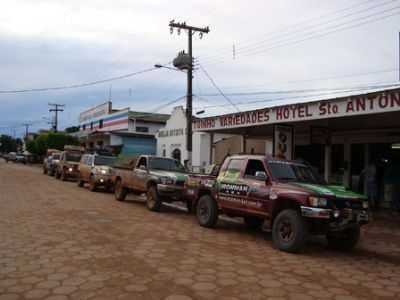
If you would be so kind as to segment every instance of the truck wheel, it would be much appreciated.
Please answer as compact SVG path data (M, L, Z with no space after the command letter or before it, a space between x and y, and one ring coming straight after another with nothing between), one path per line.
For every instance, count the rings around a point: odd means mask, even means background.
M121 179L117 179L114 190L115 199L119 201L124 201L126 197L127 193L127 189L123 187Z
M308 234L308 230L307 225L305 221L301 215L296 210L290 209L285 209L278 214L273 223L272 234L272 240L275 247L282 251L294 253L302 249L307 239Z
M78 178L78 179L77 183L78 187L83 187L85 182L82 180L80 179L82 178Z
M216 201L210 196L208 195L203 195L205 196L200 197L196 209L196 214L198 222L201 226L205 227L214 228L218 220L218 209Z
M61 174L57 171L56 172L55 177L56 179L60 179Z
M146 203L147 207L150 211L154 211L159 212L161 208L162 204L162 202L160 197L158 194L155 186L150 186L147 193L147 199Z
M60 175L60 179L63 181L66 181L66 175L64 171L62 171Z
M43 168L43 174L47 174L48 173L46 168Z
M256 217L251 216L248 216L244 217L244 222L249 229L253 229L253 230L257 229L261 227L264 221L263 219Z
M339 232L329 232L327 235L328 246L333 249L338 250L350 250L354 248L357 244L360 238L360 227L358 224Z
M193 202L190 200L186 200L186 207L188 211L189 214L193 214L194 213Z
M48 172L49 177L50 176L54 176L54 172L55 171L51 170L49 171Z
M96 190L96 186L93 176L90 176L89 181L89 189L91 192L95 192Z

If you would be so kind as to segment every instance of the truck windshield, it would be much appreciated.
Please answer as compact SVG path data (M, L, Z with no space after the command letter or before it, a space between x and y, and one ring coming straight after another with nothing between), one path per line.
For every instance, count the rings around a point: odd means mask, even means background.
M285 181L292 181L309 183L324 184L323 180L312 170L312 168L306 165L302 164L291 163L282 161L276 161L274 162L269 162L268 164L272 173L273 177L278 180Z
M66 153L65 159L67 160L65 161L74 162L79 162L81 158L81 154L77 153Z
M150 169L154 169L170 171L181 172L185 172L185 169L182 164L178 161L173 159L161 158L152 158L150 161Z
M60 158L60 154L53 154L52 157L53 160L59 160Z
M95 156L94 164L98 166L109 166L113 165L114 161L115 161L115 157L107 156Z

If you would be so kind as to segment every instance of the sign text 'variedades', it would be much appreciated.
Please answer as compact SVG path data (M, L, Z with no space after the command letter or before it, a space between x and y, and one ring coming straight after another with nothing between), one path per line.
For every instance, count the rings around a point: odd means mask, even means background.
M333 100L324 100L322 101L282 106L232 114L195 120L193 123L193 128L198 131L205 130L233 128L296 121L349 116L385 112L400 110L400 95L399 91L393 91L391 92L384 92L377 94L354 96Z

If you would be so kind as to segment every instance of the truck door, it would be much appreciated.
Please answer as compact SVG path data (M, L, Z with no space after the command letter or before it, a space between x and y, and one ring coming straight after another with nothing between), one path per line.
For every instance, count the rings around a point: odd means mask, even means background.
M262 160L256 159L249 159L246 166L243 180L245 184L249 186L248 193L247 192L244 208L248 213L259 215L264 217L268 215L268 209L267 202L269 198L270 190L270 184L265 166Z
M147 188L146 185L147 184L146 180L148 172L148 161L146 157L140 157L138 161L136 166L133 171L133 178L132 187L134 190L141 191L145 192Z
M220 171L217 181L217 193L218 201L221 207L225 209L232 210L242 210L243 205L243 201L247 194L248 187L243 180L242 174L244 169L246 160L239 158L232 158L228 163L225 169Z

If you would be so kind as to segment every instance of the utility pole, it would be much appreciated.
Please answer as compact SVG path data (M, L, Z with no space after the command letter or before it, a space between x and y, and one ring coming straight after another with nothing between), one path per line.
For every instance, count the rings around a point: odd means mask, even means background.
M60 108L65 107L65 105L63 104L59 104L49 103L48 105L54 108L50 108L49 111L50 112L55 112L55 117L53 127L54 132L57 132L58 128L58 112L63 112L64 110Z
M25 127L25 139L27 140L29 132L29 126L33 125L32 124L26 123L25 124L21 124Z
M188 166L191 167L192 165L192 103L193 97L192 91L193 69L193 61L192 42L192 38L194 33L199 32L199 36L201 39L204 33L209 33L209 27L202 28L190 26L185 23L187 22L180 23L173 20L169 23L171 35L173 32L173 28L177 28L178 36L182 29L188 31L188 55L190 60L187 72L187 97L186 110L187 128L187 132L186 147L188 154Z

